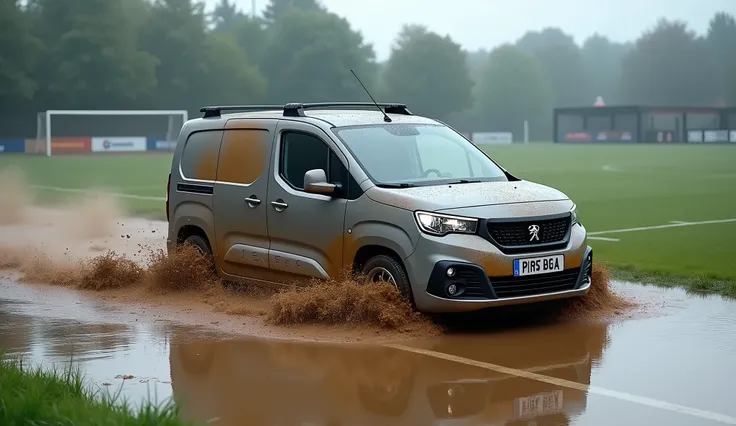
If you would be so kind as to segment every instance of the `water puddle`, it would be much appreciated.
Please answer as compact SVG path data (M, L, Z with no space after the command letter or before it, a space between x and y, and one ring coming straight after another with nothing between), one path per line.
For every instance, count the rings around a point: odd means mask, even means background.
M736 417L732 396L736 393L736 303L715 297L691 297L680 291L617 283L618 288L648 303L644 313L612 324L568 321L487 328L420 340L394 342L405 349L378 345L313 343L248 337L214 332L210 327L184 325L119 311L99 301L91 301L74 296L41 298L15 293L11 297L0 291L0 349L23 355L31 362L80 362L93 384L115 392L121 387L124 396L134 403L155 396L160 401L173 396L187 419L227 426L249 424L350 425L403 424L494 424L521 425L718 424L710 414ZM682 413L672 403L697 410Z

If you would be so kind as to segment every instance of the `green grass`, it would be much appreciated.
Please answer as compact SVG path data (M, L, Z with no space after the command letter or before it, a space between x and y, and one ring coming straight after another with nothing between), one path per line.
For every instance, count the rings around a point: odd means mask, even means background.
M0 425L7 426L47 425L82 426L124 425L146 426L177 426L187 424L179 419L176 407L172 404L157 405L145 404L133 411L124 401L118 403L115 396L100 392L96 392L87 386L79 368L67 367L63 370L45 370L38 367L30 368L17 360L0 356Z
M171 164L171 154L163 153L148 154L92 156L62 156L50 157L31 155L18 155L0 156L0 169L7 166L18 166L24 171L29 184L78 189L95 188L121 193L142 196L165 197L167 179ZM157 219L165 219L164 201L124 198L124 202L129 212L142 216ZM53 203L67 199L71 193L36 188L40 201Z
M736 218L736 145L601 145L540 143L525 145L497 146L487 149L492 157L519 177L555 187L563 191L577 203L581 219L589 232L662 225L675 221L702 221ZM616 242L590 240L596 259L611 265L619 278L632 278L654 284L683 286L692 290L736 296L736 263L732 241L736 241L736 222L603 235L621 240ZM163 196L171 158L168 154L137 154L93 157L77 156L72 157L0 156L0 168L12 164L23 168L33 184L75 188L98 187L138 195ZM164 218L163 202L125 199L133 213ZM44 200L58 199L69 194L43 191Z
M736 146L711 145L681 145L671 146L649 145L573 145L536 144L527 146L501 146L488 149L493 158L519 177L556 187L568 195L577 203L581 220L589 232L662 225L675 221L704 221L736 218ZM669 286L682 286L694 291L736 296L736 265L734 246L736 239L736 222L612 234L601 236L621 239L617 242L590 240L596 257L613 267L618 278Z

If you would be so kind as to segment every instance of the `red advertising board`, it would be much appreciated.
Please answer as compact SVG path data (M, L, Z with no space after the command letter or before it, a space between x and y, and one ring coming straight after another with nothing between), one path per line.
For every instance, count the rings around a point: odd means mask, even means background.
M68 137L58 137L56 138L52 138L51 143L51 147L52 155L56 154L71 153L87 153L91 151L91 138L89 137L80 138Z

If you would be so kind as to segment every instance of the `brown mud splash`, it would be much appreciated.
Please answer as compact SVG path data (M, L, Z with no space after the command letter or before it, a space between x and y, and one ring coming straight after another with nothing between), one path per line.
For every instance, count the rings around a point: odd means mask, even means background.
M203 290L220 285L219 281L213 274L212 264L210 260L203 256L192 246L188 245L180 247L168 254L162 249L153 250L148 257L148 266L146 270L146 284L150 290L161 293L173 291L194 290Z
M435 319L415 312L392 285L362 285L357 277L344 272L340 278L328 281L314 281L307 285L292 286L280 291L270 291L257 287L229 288L213 275L211 262L191 246L183 246L168 254L162 249L150 251L144 266L112 251L84 261L55 262L41 252L29 250L0 250L0 269L20 269L23 274L22 281L47 283L85 290L99 291L121 289L138 289L142 298L149 294L191 293L198 299L226 314L265 318L265 323L281 326L315 325L364 327L414 333L422 330L429 334L449 329ZM561 301L552 314L551 318L598 319L610 317L634 305L610 289L610 272L604 265L596 263L593 269L593 287L585 297Z
M634 306L633 302L614 292L611 288L611 275L610 271L606 265L594 262L593 264L591 289L586 296L578 298L574 298L563 301L560 312L563 317L597 319L612 316Z
M93 258L87 269L82 275L78 283L77 287L81 289L95 290L116 289L124 288L132 283L139 283L144 277L146 271L137 263L123 257L112 251L103 255Z
M367 325L390 329L400 329L407 326L427 321L427 318L414 311L409 303L404 300L394 286L389 284L361 285L358 277L345 273L339 278L327 281L316 281L307 286L290 288L272 296L267 318L270 323L278 325L307 324L344 324Z

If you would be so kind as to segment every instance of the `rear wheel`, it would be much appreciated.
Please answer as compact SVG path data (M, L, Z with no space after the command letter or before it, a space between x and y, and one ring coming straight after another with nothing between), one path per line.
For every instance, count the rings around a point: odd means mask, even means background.
M385 282L394 285L398 290L403 298L410 302L414 305L414 301L413 294L408 276L402 264L397 260L389 255L377 255L369 259L364 265L362 269L362 273L365 277L365 283L369 284Z
M183 241L183 245L189 245L194 246L201 255L207 259L211 264L212 271L213 275L216 272L214 264L214 260L212 255L212 251L206 239L199 235L194 234L188 237Z
M202 237L198 235L191 235L184 240L183 244L189 244L194 246L203 256L210 257L212 256L212 252L207 241Z

